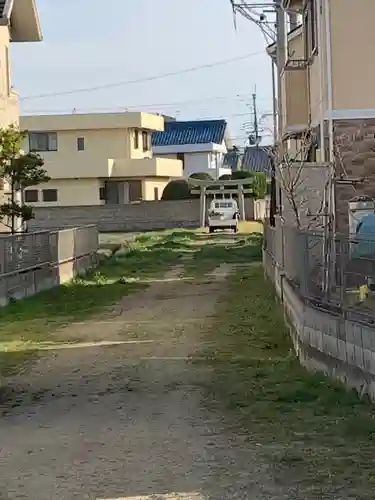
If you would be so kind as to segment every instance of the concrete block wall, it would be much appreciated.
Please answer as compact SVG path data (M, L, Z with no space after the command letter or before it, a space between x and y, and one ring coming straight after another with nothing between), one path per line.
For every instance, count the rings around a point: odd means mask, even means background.
M264 252L263 261L266 274L273 282L278 295L282 300L288 322L291 328L291 336L296 353L302 365L311 371L319 371L343 383L350 388L355 388L361 395L366 394L375 402L375 329L364 324L346 320L342 316L328 313L304 303L283 277L270 255Z
M95 266L97 262L98 238L98 232L94 226L39 234L48 237L44 239L48 249L44 248L42 253L43 259L36 260L30 266L30 259L20 249L26 249L34 256L41 250L37 246L33 247L30 242L35 242L34 234L29 234L18 236L6 236L7 247L11 247L12 239L17 239L17 250L18 258L17 266L12 266L10 272L1 272L0 277L0 306L6 306L12 299L19 300L36 294L44 290L58 286L71 280L77 275ZM20 238L24 239L25 243L19 242Z
M147 231L162 229L183 228L198 228L200 217L200 203L198 199L191 200L142 202L138 204L115 205L39 207L34 208L35 219L29 222L29 230L34 231L58 229L96 224L100 232L124 232ZM254 216L254 201L246 198L245 203L246 218L251 221Z

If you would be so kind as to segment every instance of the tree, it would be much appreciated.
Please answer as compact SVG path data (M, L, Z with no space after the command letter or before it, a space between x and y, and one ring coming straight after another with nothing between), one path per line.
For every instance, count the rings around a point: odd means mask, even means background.
M229 174L224 174L220 176L218 180L229 180L231 179L231 175Z
M208 173L204 172L197 172L190 175L189 178L193 179L204 180L213 181L213 179Z
M287 225L295 226L300 229L320 228L324 227L327 221L327 200L329 196L332 177L330 169L313 161L315 168L310 165L308 169L306 164L310 164L310 154L313 148L315 139L312 131L308 129L296 138L297 148L292 152L282 148L281 161L279 151L275 148L272 153L277 162L276 171L276 180L280 187L283 200L283 209L282 216Z
M176 200L187 199L191 198L191 192L190 187L186 180L180 179L176 179L178 180L173 180L168 183L164 189L161 200Z
M15 126L12 125L7 128L0 129L0 177L8 184L10 194L8 200L0 206L0 218L4 224L11 229L13 235L17 229L17 221L21 219L22 223L32 219L34 215L32 207L24 204L22 194L25 188L49 181L50 179L46 171L43 167L44 163L43 159L36 153L24 153L21 149L21 143L26 135Z
M267 194L267 182L266 175L262 172L257 172L253 174L253 196L257 199L264 199L266 194Z
M253 177L253 175L251 172L244 170L240 170L232 172L231 177L232 180L239 180Z

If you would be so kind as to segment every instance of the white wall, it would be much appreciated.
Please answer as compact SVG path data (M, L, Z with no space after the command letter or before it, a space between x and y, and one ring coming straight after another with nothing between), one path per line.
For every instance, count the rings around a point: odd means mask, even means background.
M200 153L185 153L184 170L184 176L187 177L194 173L203 172L208 172L211 176L215 176L215 170L210 169L210 153L206 152L202 152Z
M223 154L214 152L196 152L194 153L184 153L184 167L183 176L186 178L194 173L203 172L208 173L213 178L219 177L224 174L231 174L231 169L221 167L223 159ZM177 153L155 153L154 156L164 158L177 159Z

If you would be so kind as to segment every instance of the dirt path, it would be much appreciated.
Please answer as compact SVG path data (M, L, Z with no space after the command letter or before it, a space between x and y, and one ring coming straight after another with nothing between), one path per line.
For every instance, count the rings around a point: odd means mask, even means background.
M6 411L0 421L0 499L61 500L86 499L216 499L253 499L284 498L271 483L266 469L256 461L256 451L247 438L232 431L223 417L207 410L201 384L210 380L210 372L191 363L189 358L199 352L201 335L210 322L227 268L222 267L213 274L211 282L191 283L178 280L179 268L167 272L165 282L154 283L149 289L126 298L104 317L68 327L74 339L79 334L84 342L118 342L112 346L91 346L83 345L48 353L31 370L13 381L13 403L8 402Z

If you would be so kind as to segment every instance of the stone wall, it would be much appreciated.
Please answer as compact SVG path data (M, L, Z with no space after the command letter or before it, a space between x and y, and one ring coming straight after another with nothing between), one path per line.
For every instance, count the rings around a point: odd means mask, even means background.
M266 273L275 285L276 293L282 300L287 320L290 325L292 339L296 353L302 365L311 371L319 371L343 383L350 388L355 388L361 395L366 394L375 401L375 329L367 325L346 320L340 315L331 314L320 309L313 307L302 301L285 279L270 255L264 252L263 261Z
M4 306L12 299L19 300L70 281L78 274L87 270L96 264L98 245L98 231L96 226L90 226L49 232L48 231L0 237L0 306Z
M358 178L363 177L367 178L367 182L354 185L346 185L339 182L336 185L336 211L337 231L343 233L348 233L348 203L352 197L363 195L375 197L375 119L358 119L356 120L338 120L334 122L334 132L336 152L336 175L344 179L349 178Z
M138 204L116 205L75 206L55 207L38 207L34 208L35 219L29 222L29 229L33 231L42 230L59 229L93 224L97 225L100 232L123 232L146 231L177 228L199 228L200 204L198 199L191 200L169 201L158 201L142 202ZM250 220L254 218L254 201L246 198L245 203L246 218Z

